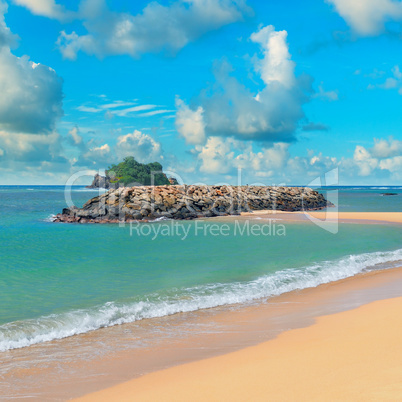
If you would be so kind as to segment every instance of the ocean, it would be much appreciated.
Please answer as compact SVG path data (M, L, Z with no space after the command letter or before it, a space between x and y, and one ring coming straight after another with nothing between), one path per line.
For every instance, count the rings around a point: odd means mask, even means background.
M161 221L138 225L98 224L60 224L52 222L52 217L66 206L63 186L0 186L0 352L21 348L125 323L232 304L246 304L294 290L307 288L349 277L368 270L400 266L402 261L401 226L377 224L340 224L338 234L333 234L309 222L290 222L275 220L250 218L249 222L226 222L215 220L175 222ZM373 211L402 212L402 187L341 187L328 190L339 190L339 211ZM75 186L72 191L73 202L79 207L90 198L98 195L98 191ZM397 196L382 196L383 192L394 192Z

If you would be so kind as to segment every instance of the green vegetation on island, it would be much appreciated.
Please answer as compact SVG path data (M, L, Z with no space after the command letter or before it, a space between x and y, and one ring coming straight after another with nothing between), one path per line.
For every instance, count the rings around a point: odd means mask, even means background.
M116 165L114 164L107 169L106 173L109 178L111 183L121 184L125 186L146 185L169 185L171 183L167 177L163 172L161 163L156 162L145 164L139 163L134 157L130 156L124 159L124 161Z

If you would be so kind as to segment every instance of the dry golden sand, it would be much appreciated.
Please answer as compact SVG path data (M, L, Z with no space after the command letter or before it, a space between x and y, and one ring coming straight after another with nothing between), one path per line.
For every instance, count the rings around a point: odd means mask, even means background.
M339 219L342 221L348 220L355 221L376 221L398 223L402 223L402 212L340 212L338 217L336 213L331 211L329 212L317 211L319 212L309 212L309 216L310 215L318 219Z
M341 212L337 213L332 211L310 211L305 213L297 212L271 211L267 209L262 211L255 211L251 213L242 213L241 217L265 217L298 221L305 221L309 219L307 215L320 220L338 220L342 222L347 222L349 221L358 222L356 221L373 222L402 223L402 212Z
M317 323L309 327L285 332L273 340L224 355L187 364L152 373L108 389L88 395L77 400L85 402L117 400L122 401L262 401L272 400L279 401L321 401L328 400L357 401L402 400L402 298L378 301L349 311L317 318Z

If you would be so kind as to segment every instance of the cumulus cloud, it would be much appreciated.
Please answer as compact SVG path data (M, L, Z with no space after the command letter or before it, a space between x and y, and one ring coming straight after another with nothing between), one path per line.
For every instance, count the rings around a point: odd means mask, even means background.
M58 38L57 45L65 58L75 60L79 51L102 58L109 55L129 55L133 57L138 57L145 53L165 51L175 53L186 45L208 32L234 22L242 20L244 16L251 13L251 9L246 5L244 0L177 0L166 6L154 1L150 3L137 16L127 13L110 11L104 0L82 0L79 14L88 33L84 35L79 35L75 32L67 33L63 31ZM18 0L27 2L29 0Z
M395 156L402 154L402 141L393 139L391 136L388 140L384 139L374 139L374 145L371 151L374 157L383 158L387 158Z
M262 150L258 152L254 152L251 144L235 157L234 163L237 169L238 168L255 171L257 177L270 177L274 175L274 173L284 168L289 158L289 151L288 153L289 143L275 143L268 147L263 147Z
M0 128L1 170L33 172L38 171L42 173L47 169L57 171L69 169L69 162L63 155L62 138L55 130L55 125L63 113L62 106L63 95L62 90L62 80L53 69L41 64L30 61L28 56L18 57L12 54L11 49L17 42L17 36L13 35L6 25L4 15L7 11L7 5L0 0Z
M230 172L233 168L232 163L234 156L234 152L231 150L232 140L224 140L218 137L210 137L204 146L197 146L196 149L198 159L201 163L200 167L200 171L205 173L222 174Z
M264 57L256 62L256 69L260 72L262 80L268 85L274 82L278 82L288 88L294 86L295 82L295 78L294 73L295 63L291 60L291 56L288 49L287 40L287 31L275 31L275 28L271 25L269 25L252 34L250 38L253 42L258 43L261 47Z
M359 167L361 176L367 176L371 174L374 169L378 166L378 159L373 157L369 151L365 147L358 145L355 149L353 158L355 163Z
M1 164L3 169L9 166L13 166L15 162L22 162L27 163L30 169L36 168L44 163L54 163L63 164L64 168L68 168L68 161L61 155L62 143L60 135L55 132L48 134L39 134L11 133L6 131L0 130L0 147L3 151L1 158Z
M290 144L281 142L265 145L255 151L255 144L251 141L246 142L233 139L234 138L224 139L221 137L209 137L205 145L198 145L194 148L193 152L199 163L199 170L204 173L221 177L228 174L234 176L237 174L237 170L241 168L243 177L249 180L253 180L265 178L278 182L287 183L293 180L306 184L314 178L329 170L339 166L340 162L335 158L312 153L304 157L291 157L289 150Z
M64 7L58 4L53 0L13 0L14 4L27 8L31 13L35 15L42 16L59 20L64 21L71 20L76 17L76 13L71 11L66 10Z
M394 140L391 136L388 140L384 139L374 139L374 146L370 148L366 148L360 145L356 146L353 159L359 170L359 174L362 176L368 176L372 174L377 170L378 171L384 170L393 173L398 173L400 178L402 174L401 166L402 158L402 141Z
M118 137L115 151L118 159L122 159L127 156L134 156L139 162L143 162L156 161L161 159L161 147L160 143L156 141L149 135L141 132L137 130L133 131L135 132L129 134Z
M35 63L29 60L28 56L17 57L11 53L10 48L15 38L6 25L4 19L4 14L7 10L6 5L0 1L0 126L0 130L6 130L12 132L39 134L53 131L56 121L63 115L62 104L63 97L62 88L62 80L54 70L44 65Z
M298 183L306 185L316 178L334 169L339 167L340 179L344 183L350 181L355 184L357 176L369 183L375 182L379 177L383 179L398 180L402 179L402 141L396 140L391 137L387 139L375 139L372 147L357 145L351 158L339 158L310 150L303 156L292 156L289 150L292 144L278 142L257 147L253 141L241 141L231 138L225 139L221 137L209 137L204 145L196 145L192 151L198 163L199 171L219 180L228 176L236 177L238 168L242 169L242 175L249 183L263 179L268 180L265 184L276 183Z
M116 161L115 155L113 155L111 151L111 147L107 144L102 144L104 145L90 147L83 153L78 162L78 165L91 166L95 168L100 167L104 167Z
M74 126L69 132L65 141L72 147L69 151L75 152L78 156L72 160L74 168L104 169L112 164L121 162L126 156L134 156L136 160L142 163L146 163L164 160L161 144L150 135L144 133L136 129L131 133L120 135L113 142L103 140L97 136L86 141L78 126ZM121 134L121 128L115 131Z
M380 169L389 171L392 173L399 173L399 177L401 177L402 167L402 155L400 155L395 157L384 159L386 160L381 160L379 165Z
M63 96L62 89L62 79L58 76L54 70L44 65L35 63L31 61L25 56L20 58L13 55L7 47L3 47L0 51L0 85L2 97L0 97L0 128L10 131L32 133L39 133L53 130L56 122L63 114L62 105Z
M189 108L181 99L177 98L176 103L177 110L175 123L178 131L188 144L201 144L205 142L205 124L203 118L204 110L200 105L195 111Z
M391 0L325 0L329 3L333 5L338 13L356 33L362 36L372 36L381 33L384 29L385 24L389 21L402 21L402 5L401 1Z
M251 36L252 40L260 45L263 57L255 60L255 67L261 76L264 86L259 92L254 93L232 76L231 66L225 60L215 71L216 81L214 85L201 93L198 98L195 107L191 108L179 99L177 103L176 126L180 134L191 144L200 143L210 136L221 136L232 137L242 140L277 141L288 142L295 140L294 133L299 121L304 115L302 108L303 103L308 100L308 93L311 89L311 80L307 77L295 77L294 72L294 64L291 60L286 39L287 35L286 31L277 32L272 25L262 28Z

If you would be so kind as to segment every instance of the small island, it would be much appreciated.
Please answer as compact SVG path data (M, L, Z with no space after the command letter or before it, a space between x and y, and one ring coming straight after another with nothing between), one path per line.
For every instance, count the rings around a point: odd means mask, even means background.
M96 174L92 183L92 184L86 188L96 188L115 189L122 186L127 187L158 185L172 185L179 184L175 178L169 178L164 174L162 165L158 162L143 164L139 162L132 156L127 156L121 163L110 166L105 172L105 176L103 176Z
M238 215L242 212L260 211L264 210L295 211L319 210L333 205L325 197L311 188L291 187L241 186L173 185L164 185L160 186L144 186L122 187L112 189L105 193L88 201L82 208L73 207L63 209L62 213L56 216L54 222L79 223L112 223L136 221L146 222L160 218L173 219L192 219L219 216Z

